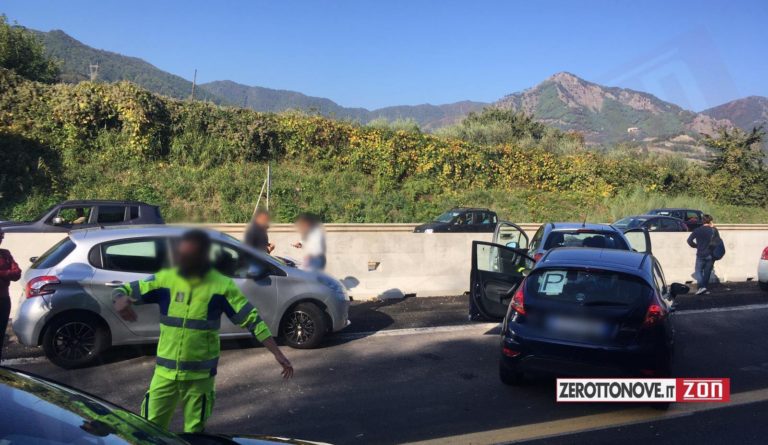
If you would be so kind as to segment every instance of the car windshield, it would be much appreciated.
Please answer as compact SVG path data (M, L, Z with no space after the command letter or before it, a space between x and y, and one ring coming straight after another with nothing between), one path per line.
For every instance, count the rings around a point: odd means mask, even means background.
M47 269L56 266L74 250L76 245L68 236L60 241L48 250L33 263L30 267L33 269Z
M100 400L55 384L5 370L0 370L0 396L4 402L0 406L0 412L4 425L13 425L13 431L3 435L3 443L48 444L81 443L86 444L145 444L160 445L183 444L182 440L138 416L130 412Z
M648 220L648 218L636 217L629 217L618 220L612 226L622 229L628 229L640 227L644 222Z
M444 223L449 223L455 218L460 215L460 212L453 211L449 211L444 213L437 217L434 221Z
M543 249L547 250L559 247L585 247L629 250L629 247L622 237L618 232L598 231L587 230L579 229L581 230L565 231L560 230L552 232L547 238Z
M574 269L545 269L533 272L526 281L526 296L548 300L585 305L632 306L646 302L651 292L650 286L640 278L632 275L611 271Z

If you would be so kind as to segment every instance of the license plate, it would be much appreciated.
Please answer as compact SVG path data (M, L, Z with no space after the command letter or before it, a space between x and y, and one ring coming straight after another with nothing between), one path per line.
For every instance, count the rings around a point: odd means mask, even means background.
M547 319L546 327L554 332L562 334L568 334L583 337L595 337L608 335L609 331L609 327L607 323L593 320L573 317L552 316Z

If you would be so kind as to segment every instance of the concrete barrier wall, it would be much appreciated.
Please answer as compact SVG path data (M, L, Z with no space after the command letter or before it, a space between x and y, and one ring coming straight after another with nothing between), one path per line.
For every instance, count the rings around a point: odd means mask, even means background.
M327 229L328 261L327 271L344 282L355 299L364 299L411 294L422 296L455 295L468 291L472 240L491 240L491 234L413 234L411 224L328 224ZM725 258L716 263L714 273L720 281L745 281L756 277L758 261L763 248L768 246L768 225L720 225L719 229L727 250ZM694 250L686 245L687 233L652 233L654 253L662 264L668 281L690 282L695 259ZM2 247L10 250L23 269L29 268L29 257L40 255L56 242L63 238L64 234L26 234L8 233ZM301 259L301 251L290 246L299 239L291 225L275 225L270 231L271 241L276 244L275 255ZM205 226L242 238L245 226L241 224L213 224ZM11 287L15 311L22 296L21 283L13 283ZM530 238L539 224L523 224Z

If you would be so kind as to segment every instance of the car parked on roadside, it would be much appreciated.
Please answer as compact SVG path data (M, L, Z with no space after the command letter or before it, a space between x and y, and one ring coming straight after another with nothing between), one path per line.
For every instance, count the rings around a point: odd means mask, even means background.
M482 279L477 275L485 272L516 276L518 284L524 278L521 271L533 268L534 264L550 250L561 247L585 247L651 252L651 241L647 230L643 228L635 228L622 231L610 225L585 223L561 222L552 222L543 224L539 227L530 241L524 230L516 224L506 221L500 221L496 228L491 243L473 243L473 265L480 261L490 261L488 271L472 270L469 298L469 320L501 320L506 314L509 301L512 296L506 278L497 284L492 278L482 287L478 286Z
M23 277L26 298L13 322L13 328L20 342L32 346L41 345L47 357L61 367L77 367L93 363L105 349L113 345L155 343L159 336L159 309L154 305L135 306L138 322L126 322L113 311L111 295L114 287L143 278L175 263L172 253L174 245L187 228L173 226L144 226L125 228L97 228L74 231L34 261ZM293 348L312 348L319 345L326 333L341 330L348 324L349 299L345 288L339 281L323 273L303 271L286 265L266 254L222 233L208 230L212 239L211 256L212 264L222 273L232 278L251 303L255 305L272 332ZM249 333L224 318L221 327L221 338L251 338Z
M655 215L638 215L636 216L630 216L620 219L611 225L617 228L623 230L638 228L644 228L651 232L683 232L690 231L685 222L675 217Z
M453 233L467 232L490 233L494 231L498 220L498 217L496 213L486 208L454 208L437 217L432 221L415 227L414 233L444 233L448 232Z
M131 412L95 396L54 381L6 367L0 367L0 441L5 444L60 444L161 445L260 445L283 444L309 445L315 443L274 437L200 433L190 433L174 434Z
M759 261L758 268L758 282L761 289L768 291L768 246L766 246L762 252L761 257Z
M674 323L675 297L688 292L688 287L678 283L667 284L659 262L650 254L615 249L579 248L557 248L546 253L520 283L516 275L478 273L479 286L485 286L492 280L497 287L505 282L513 291L502 326L499 370L502 383L521 384L524 373L564 376L601 376L612 377L631 376L664 377L670 375L670 365L674 342ZM472 267L487 272L481 262Z
M703 225L703 218L704 212L696 209L678 208L659 208L650 210L646 213L649 215L657 215L674 217L683 221L687 225L689 232Z
M137 201L92 200L78 200L76 201L65 201L49 208L33 221L25 222L11 222L7 221L0 223L0 227L5 233L16 232L36 233L41 232L67 232L74 229L103 226L165 224L158 207Z

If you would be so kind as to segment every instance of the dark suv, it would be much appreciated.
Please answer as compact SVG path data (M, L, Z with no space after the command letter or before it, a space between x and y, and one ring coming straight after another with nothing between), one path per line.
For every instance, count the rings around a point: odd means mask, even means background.
M417 226L414 230L414 233L436 233L449 232L453 233L466 232L493 233L499 218L496 213L486 208L454 208L437 217L434 221Z
M34 221L26 222L1 222L0 226L4 232L66 232L76 229L99 226L130 225L164 224L159 208L142 202L134 201L88 200L64 201L51 207Z
M683 221L691 232L703 224L703 217L704 213L700 210L681 208L659 208L657 209L653 209L647 212L648 215L657 215L674 217Z

